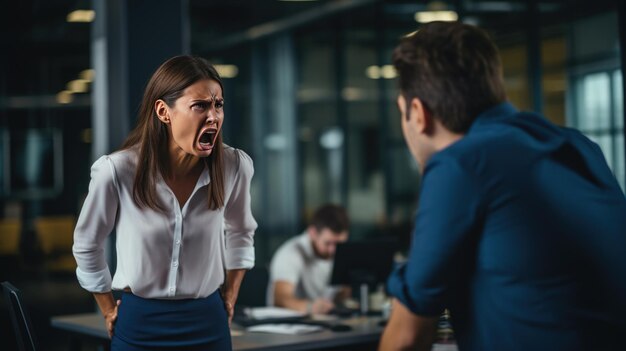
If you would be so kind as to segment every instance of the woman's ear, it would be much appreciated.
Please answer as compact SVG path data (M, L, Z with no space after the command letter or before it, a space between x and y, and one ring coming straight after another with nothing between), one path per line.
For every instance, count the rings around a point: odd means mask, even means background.
M169 109L167 105L163 100L159 99L155 102L154 108L157 116L162 123L169 124L170 122Z

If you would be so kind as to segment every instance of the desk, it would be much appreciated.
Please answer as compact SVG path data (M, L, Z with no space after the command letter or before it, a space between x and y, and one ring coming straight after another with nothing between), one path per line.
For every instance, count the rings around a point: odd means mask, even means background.
M383 328L378 324L380 317L356 317L340 321L344 324L350 325L353 330L344 332L335 332L328 330L314 333L297 335L289 335L258 333L251 333L234 326L232 339L233 343L233 350L240 351L284 351L291 350L298 351L334 348L349 349L353 347L357 349L376 349ZM53 327L70 333L74 340L73 346L77 348L79 339L93 339L108 348L109 340L106 330L103 317L97 313L84 314L53 317L50 323Z

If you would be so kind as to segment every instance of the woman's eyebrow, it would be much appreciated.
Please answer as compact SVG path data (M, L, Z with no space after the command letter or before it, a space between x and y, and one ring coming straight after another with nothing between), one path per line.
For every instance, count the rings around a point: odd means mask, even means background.
M215 98L212 97L207 99L197 98L192 99L188 102L191 104L202 102L203 103L208 103L210 104L216 102L221 102L223 103L225 101L224 98L219 97Z
M209 101L220 100L224 100L224 98L222 97L217 96L213 95L213 96L205 98L198 97L194 98L191 98L190 102L191 101Z

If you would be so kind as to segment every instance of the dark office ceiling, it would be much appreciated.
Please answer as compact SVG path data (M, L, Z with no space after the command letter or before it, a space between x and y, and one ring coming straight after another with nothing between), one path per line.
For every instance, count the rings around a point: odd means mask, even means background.
M0 96L31 95L55 93L62 89L68 75L75 75L81 70L89 68L89 41L90 37L89 24L85 23L66 23L66 15L75 8L76 0L57 0L53 1L39 0L24 0L6 4L0 14L0 32L2 36L3 52L0 58L2 72L0 82Z
M0 108L7 107L7 97L53 95L64 89L65 84L80 72L90 66L90 25L86 23L67 23L66 16L72 10L89 6L90 1L70 0L20 0L6 4L0 14L0 34L3 39L3 53L0 57L1 72L0 79ZM418 25L413 21L413 14L417 9L425 8L429 1L381 0L325 0L321 1L233 0L224 1L206 0L189 0L193 48L202 52L214 51L218 46L205 45L205 38L210 37L213 44L234 45L271 31L289 28L295 29L303 25L324 26L328 23L368 26L383 22L387 26L410 27ZM527 7L530 1L509 1L453 0L446 2L464 17L474 17L484 26L503 31L521 30L532 19L528 17ZM616 7L619 0L596 0L592 2L580 0L541 0L537 6L542 12L541 23L551 23L588 15Z

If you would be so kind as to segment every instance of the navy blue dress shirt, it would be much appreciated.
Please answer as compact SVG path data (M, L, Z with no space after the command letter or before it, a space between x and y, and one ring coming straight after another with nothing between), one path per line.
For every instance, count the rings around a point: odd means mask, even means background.
M407 263L393 273L388 282L388 291L416 315L437 316L446 308L450 309L454 328L460 350L534 350L626 350L626 199L608 166L599 147L576 130L557 127L539 115L519 112L510 104L503 103L488 110L479 116L464 138L432 156L425 166L412 243Z

